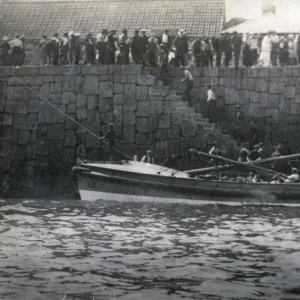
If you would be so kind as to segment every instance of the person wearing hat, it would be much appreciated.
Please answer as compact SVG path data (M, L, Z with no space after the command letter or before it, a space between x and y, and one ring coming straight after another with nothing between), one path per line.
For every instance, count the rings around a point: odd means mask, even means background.
M288 45L288 41L286 37L284 35L279 38L279 62L281 67L288 65L289 57Z
M75 65L76 59L76 39L74 31L70 31L69 34L69 47L68 45L69 53L69 62L71 65Z
M116 30L110 30L108 33L107 39L106 42L106 62L104 62L108 65L112 65L115 64L116 50L117 52L118 46L115 37Z
M123 65L125 65L129 64L129 43L128 30L126 29L124 29L120 35L119 38L120 57L120 59L119 63Z
M183 94L183 100L188 102L189 107L193 106L192 105L192 101L191 92L194 86L194 79L191 73L191 69L189 65L187 66L186 66L184 74L185 76L182 82L186 82L185 87Z
M234 32L231 41L233 46L234 60L235 64L235 68L238 68L239 66L239 61L241 52L241 48L243 43L242 38L237 32Z
M82 46L81 37L80 33L76 33L75 36L75 63L77 66L80 62L82 58Z
M67 65L68 63L68 56L69 48L68 33L64 33L64 34L60 41L60 64L63 65Z
M238 161L241 162L246 162L248 161L247 158L249 154L248 143L242 143L241 146L240 150L239 155Z
M60 46L60 42L58 33L56 33L53 35L52 42L52 64L54 65L58 65L59 63L59 59L60 55L59 54Z
M104 136L100 137L100 141L101 140L107 139L108 140L109 152L109 159L111 162L114 158L115 160L115 143L116 133L114 129L114 127L112 123L108 124L108 130L106 134Z
M48 40L46 35L43 35L42 38L39 43L40 47L41 59L41 65L47 65L48 63L48 55L47 46Z
M149 40L148 47L148 62L150 67L156 68L157 66L158 57L159 49L158 41L157 40L154 33L151 33Z
M169 34L169 30L167 29L165 29L163 34L162 35L160 39L160 47L164 49L167 53L167 55L172 46L172 39L170 35Z
M174 41L174 45L176 50L175 53L176 58L175 59L175 66L177 66L184 67L185 63L185 56L188 52L188 43L187 39L184 34L184 30L182 29L180 29L176 38Z
M193 42L192 47L192 54L194 58L194 62L196 67L200 67L201 59L201 42L202 42L200 37L199 37Z
M107 29L103 29L101 33L97 35L96 40L96 47L98 59L98 64L105 64L106 50L106 45L105 40L107 36L108 32Z
M23 57L22 48L23 50L23 43L20 39L20 37L17 33L14 39L9 42L9 44L11 51L11 64L16 67L21 66Z
M88 33L86 36L86 37L82 44L83 44L84 51L83 49L84 55L84 63L88 65L90 65L94 64L96 55L96 48L94 39L92 33Z
M150 150L148 150L141 160L141 162L149 163L151 164L155 164L155 161L153 156L153 152Z
M258 36L255 32L253 35L250 35L249 40L250 51L251 59L251 65L255 65L257 64L258 52Z
M10 49L9 40L7 36L4 36L0 45L0 66L9 66L10 64Z
M138 45L139 45L140 58L140 62L145 68L146 64L146 57L148 49L149 43L148 39L146 35L146 31L147 30L144 29L140 30L140 37Z
M228 32L226 32L224 37L222 41L222 50L223 48L225 58L224 59L224 66L227 67L228 67L232 58L232 47L231 40L230 36Z
M223 47L222 46L223 34L220 35L222 36L215 36L212 38L212 42L213 48L216 54L216 67L219 68L221 67L221 63Z
M271 53L271 58L272 66L277 66L278 54L279 38L279 37L274 30L272 33L271 40L272 44Z
M139 30L135 30L134 37L133 35L131 46L131 50L132 58L134 62L134 63L139 64L140 51L139 50L139 42L140 38L139 34Z

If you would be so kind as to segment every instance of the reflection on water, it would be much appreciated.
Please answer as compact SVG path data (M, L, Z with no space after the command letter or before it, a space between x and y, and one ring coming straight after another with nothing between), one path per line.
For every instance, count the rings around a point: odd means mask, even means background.
M141 300L188 299L210 299L300 299L300 208L284 207L235 207L211 205L203 206L123 203L89 202L1 201L0 206L0 299L7 299L35 299L63 299L65 294L67 299L137 299Z

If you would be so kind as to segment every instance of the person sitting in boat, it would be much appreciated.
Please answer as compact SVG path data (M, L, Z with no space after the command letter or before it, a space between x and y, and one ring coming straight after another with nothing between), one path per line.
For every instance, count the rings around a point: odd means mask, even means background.
M247 160L250 161L254 161L261 160L261 154L259 152L259 145L255 145L253 150L248 154Z
M247 162L247 158L249 154L249 150L247 146L249 145L249 143L243 144L245 143L242 143L239 155L238 161L241 162Z
M288 176L286 180L284 181L287 183L295 183L299 182L299 170L296 168L292 168L292 172L291 172L292 174Z
M149 149L146 153L145 157L144 155L141 161L142 162L153 164L155 163L153 155L153 152L150 150Z
M100 137L100 140L107 139L108 139L109 152L110 160L111 162L114 155L115 143L115 132L114 127L112 123L111 122L108 126L108 130L106 134L102 137Z
M210 155L221 156L221 152L219 148L219 145L217 141L216 140L213 144L213 146L210 150L209 153ZM212 164L215 166L217 166L219 163L219 161L215 159L211 159L210 162Z
M263 148L264 144L262 143L260 143L259 146L258 152L260 153L260 157L262 158L264 150Z

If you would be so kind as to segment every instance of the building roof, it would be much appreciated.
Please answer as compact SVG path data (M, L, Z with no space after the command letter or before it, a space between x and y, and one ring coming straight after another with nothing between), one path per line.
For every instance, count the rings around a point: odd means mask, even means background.
M44 34L49 36L57 32L62 33L72 31L79 32L83 35L89 32L96 34L100 32L102 28L115 29L120 31L126 27L132 35L135 29L145 28L149 30L154 29L178 29L183 28L189 36L198 36L204 34L208 36L218 35L222 32L225 15L225 0L98 0L90 1L86 0L78 1L40 1L38 2L25 0L21 2L9 1L0 3L0 36L6 35L13 36L17 33L23 35L27 38L39 38Z
M253 19L232 27L226 29L224 32L228 32L230 33L234 32L243 33L266 33L270 31L275 31L278 33L299 33L300 29L300 25L292 23L289 21L281 18L276 15L276 10L275 6L271 5L265 5L262 10L262 14L260 17Z

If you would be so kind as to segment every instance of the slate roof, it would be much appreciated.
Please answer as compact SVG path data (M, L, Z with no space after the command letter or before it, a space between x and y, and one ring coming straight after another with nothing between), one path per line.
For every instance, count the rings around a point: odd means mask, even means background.
M115 29L119 31L126 27L132 35L134 29L144 28L147 29L162 29L166 28L177 29L184 28L189 36L195 36L204 35L211 36L220 34L223 28L225 16L225 0L98 0L90 1L86 0L80 1L37 1L39 2L25 0L21 2L9 1L0 3L0 36L7 35L11 37L18 33L28 38L40 38L43 33L51 37L55 32L63 33L71 30L79 32L83 35L91 31L93 34L98 34L102 28Z

